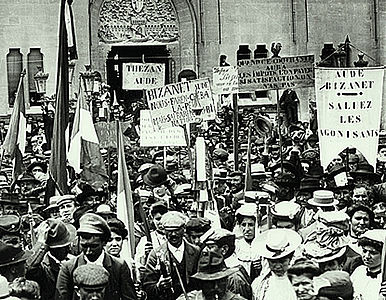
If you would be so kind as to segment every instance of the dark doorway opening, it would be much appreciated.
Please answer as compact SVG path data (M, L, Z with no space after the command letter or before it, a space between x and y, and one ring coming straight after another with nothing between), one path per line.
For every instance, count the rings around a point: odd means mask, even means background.
M132 113L136 114L137 108L146 105L143 90L122 90L122 69L123 63L131 62L160 63L165 63L165 85L174 81L173 61L170 55L170 52L165 45L157 45L155 46L113 46L111 50L108 54L106 65L107 69L107 82L111 88L111 95L115 91L118 102L123 105L126 113Z

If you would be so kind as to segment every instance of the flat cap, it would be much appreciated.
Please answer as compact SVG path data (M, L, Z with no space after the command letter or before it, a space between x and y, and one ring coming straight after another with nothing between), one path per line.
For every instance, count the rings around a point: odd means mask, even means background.
M161 223L165 230L166 229L178 229L186 225L187 221L187 217L183 214L181 212L173 211L169 211L163 215L161 219Z
M74 283L79 287L84 287L97 288L104 287L108 284L109 276L109 272L103 267L99 265L93 264L86 264L80 266L76 268L73 274Z
M200 238L203 243L207 243L211 241L216 242L224 238L229 238L235 240L235 234L232 232L226 229L222 228L215 228L217 229L212 228L208 231Z
M186 231L188 232L192 232L192 231L196 232L200 232L204 233L208 231L210 229L211 225L211 223L209 219L204 217L192 217L194 218L190 218L186 224Z
M78 234L87 233L85 234L89 234L106 235L108 239L112 235L109 227L108 224L104 218L94 213L86 213L81 217L79 221L80 225L79 229L77 230Z

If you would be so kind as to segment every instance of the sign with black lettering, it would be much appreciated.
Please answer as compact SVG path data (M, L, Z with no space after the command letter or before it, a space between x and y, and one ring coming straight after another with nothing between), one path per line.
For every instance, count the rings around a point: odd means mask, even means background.
M213 70L213 92L218 95L225 94L238 93L238 74L237 67L235 66L228 66L224 67L214 67Z
M321 151L321 163L324 168L342 151L348 147L353 147L360 151L371 165L375 168L379 135L381 112L384 67L375 67L371 68L315 68L315 86L317 107L318 127L319 142Z
M245 92L259 90L276 90L281 89L310 87L314 86L314 55L306 55L302 56L285 57L242 60L238 60L238 68L239 86L240 92Z
M166 85L162 87L146 90L146 95L153 125L155 130L159 130L172 127L179 126L195 122L197 117L193 112L192 107L198 105L203 108L201 115L199 117L205 121L215 119L216 112L209 80L208 78L189 81L185 81L173 84Z
M140 146L143 147L168 146L186 146L186 142L184 134L184 131L182 127L172 127L158 131L155 131L152 123L149 110L140 110Z
M144 90L163 86L165 83L165 64L153 63L122 63L122 88L128 90Z

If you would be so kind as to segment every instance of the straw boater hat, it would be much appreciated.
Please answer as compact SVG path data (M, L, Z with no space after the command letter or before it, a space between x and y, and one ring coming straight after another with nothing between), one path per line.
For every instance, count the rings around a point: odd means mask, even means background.
M338 204L339 202L338 200L334 198L334 194L332 191L324 190L318 190L313 192L313 198L312 198L308 200L308 204L319 207L323 207L334 206Z
M276 203L271 209L271 214L275 217L281 219L287 219L294 220L297 216L301 209L300 205L294 202L288 201L283 201Z
M256 242L255 251L261 256L268 259L279 259L284 257L292 253L298 248L302 241L301 236L295 231L288 229L283 229L271 229L262 233L262 234L255 238Z

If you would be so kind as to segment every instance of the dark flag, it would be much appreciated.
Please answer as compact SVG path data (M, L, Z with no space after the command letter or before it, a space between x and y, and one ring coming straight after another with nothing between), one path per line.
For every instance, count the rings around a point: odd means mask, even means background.
M53 136L51 148L51 154L49 168L49 178L47 183L46 200L47 204L50 197L56 194L67 194L68 192L67 176L66 163L67 159L66 138L66 131L69 120L69 79L68 68L69 56L67 32L66 19L66 0L61 0L59 26L59 39L56 87L56 101L54 121Z
M20 78L14 104L13 110L11 116L8 130L2 147L7 155L9 155L13 161L12 186L17 178L24 170L23 160L23 156L25 151L26 141L26 120L25 103L23 87L23 81L25 74L25 69L20 75Z

